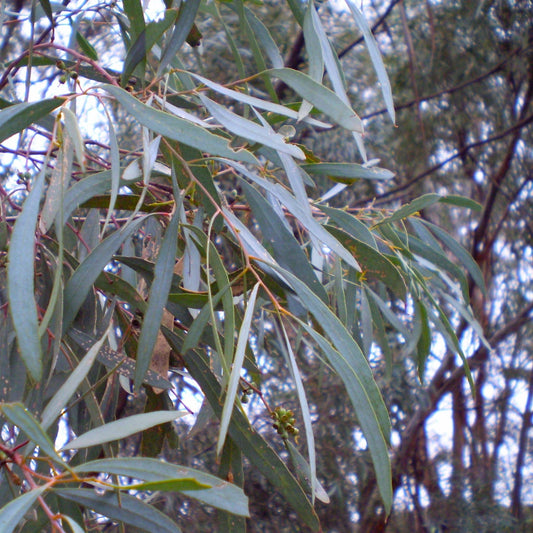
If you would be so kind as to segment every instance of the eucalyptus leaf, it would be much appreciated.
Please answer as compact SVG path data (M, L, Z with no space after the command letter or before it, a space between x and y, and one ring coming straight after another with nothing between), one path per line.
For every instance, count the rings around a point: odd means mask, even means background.
M139 339L134 384L135 389L138 390L143 380L149 365L163 315L164 306L167 300L171 285L177 248L177 238L179 223L179 215L177 210L172 217L166 230L164 238L160 248L158 258L154 270L154 279L151 285L148 302Z
M228 429L238 387L247 344L257 295L260 284L256 284L253 289L248 300L246 309L239 333L233 364L229 378L225 401L223 406L217 447L217 456L221 453L225 440Z
M140 499L126 494L119 494L108 492L102 495L98 494L92 489L61 488L53 490L58 496L75 502L102 515L150 533L156 532L161 533L181 533L179 527L167 516L153 506L144 502Z
M41 344L39 334L39 324L35 300L34 273L34 239L40 202L45 183L45 173L44 169L38 176L30 193L24 204L22 211L18 216L12 232L8 254L7 279L7 285L10 310L21 356L31 377L38 383L41 378L43 369Z
M10 501L10 502L0 509L0 530L3 533L12 533L18 524L23 518L26 513L32 508L38 498L47 488L46 486L42 486L25 493Z
M213 116L217 120L227 129L239 136L264 145L291 155L300 159L306 159L303 151L297 146L286 142L283 136L238 115L228 110L225 106L221 106L204 95L200 94L200 98L202 102Z
M138 414L123 418L100 426L89 431L70 441L61 448L61 451L84 448L122 439L151 427L173 421L189 414L185 411L153 411L153 412Z
M140 227L144 220L140 218L126 225L120 230L113 233L98 245L77 268L67 283L64 291L65 305L64 314L63 331L66 332L74 319L93 284L118 248L128 238Z
M250 425L248 421L241 411L234 407L233 414L229 426L229 434L235 443L263 475L269 480L296 512L302 522L307 525L314 531L320 531L318 518L310 502L305 495L301 487L284 463L265 440ZM191 350L183 354L188 370L201 387L216 415L220 418L222 409L219 399L221 391L220 385L216 377L212 372L204 353ZM178 350L181 345L179 339L173 332L165 329L165 335L171 346Z
M46 99L35 102L29 102L17 103L0 110L0 143L15 134L20 133L27 127L33 123L38 121L49 114L52 111L63 104L67 100L64 98L54 98L50 99Z
M210 474L195 469L150 458L133 457L131 458L114 458L97 460L82 464L74 468L76 473L93 472L100 472L128 477L154 483L170 481L188 478L195 480L200 485L204 485L210 488L196 488L192 490L182 488L176 489L180 492L214 507L242 516L248 516L248 500L241 488Z
M343 101L332 91L326 87L316 82L306 74L292 69L285 68L283 69L274 69L268 70L269 74L281 80L293 89L318 109L331 118L334 122L351 131L362 133L363 129L361 120L348 104Z
M391 85L376 41L371 31L365 18L353 0L345 0L356 22L363 34L364 39L378 79L388 112L393 123L395 123L395 113Z
M227 139L211 133L200 127L188 121L158 110L144 104L127 92L119 87L107 84L102 86L104 90L112 95L124 106L125 110L129 113L143 125L156 133L173 140L178 141L213 155L225 157L252 164L257 164L257 159L249 152L243 149L236 152L230 147Z
M53 444L45 430L29 411L20 403L5 403L0 406L0 410L3 414L10 422L18 427L32 440L35 445L39 446L41 452L60 465L65 466L63 459L57 453Z

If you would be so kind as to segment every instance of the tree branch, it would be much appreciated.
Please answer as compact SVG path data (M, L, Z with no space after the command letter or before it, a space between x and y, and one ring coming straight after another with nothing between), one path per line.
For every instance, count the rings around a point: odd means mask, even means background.
M402 0L392 0L391 2L385 11L376 21L371 28L372 33L376 32L375 31L387 18L396 4L397 4ZM364 41L364 37L360 37L348 45L338 53L339 60L340 59L356 46L360 44Z
M482 140L466 145L464 149L457 152L443 161L424 171L416 176L393 188L373 198L364 198L353 203L352 206L357 207L376 200L381 201L406 190L419 181L439 170L452 161L462 156L470 150L502 139L516 131L519 136L519 130L533 122L533 113L518 122L506 130L500 133Z

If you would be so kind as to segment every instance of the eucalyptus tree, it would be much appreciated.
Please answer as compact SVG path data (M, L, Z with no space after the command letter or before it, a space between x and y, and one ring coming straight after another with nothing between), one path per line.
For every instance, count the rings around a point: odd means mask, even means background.
M478 204L458 195L428 193L392 209L369 204L344 210L334 203L338 195L368 179L380 190L395 175L367 156L361 109L354 109L345 76L325 26L329 22L327 8L295 2L273 5L284 17L284 28L261 21L261 8L241 1L164 3L157 11L144 10L142 2L55 4L45 1L1 6L5 32L20 39L5 52L1 88L0 135L4 176L0 191L0 284L4 319L0 328L2 442L1 531L72 531L121 529L179 531L197 505L203 506L205 529L222 531L322 529L316 508L330 502L327 486L336 480L324 479L314 433L327 440L329 422L315 415L323 390L308 398L305 383L326 373L341 381L345 392L336 401L358 421L352 447L365 458L380 501L367 500L381 519L391 513L398 465L389 463L391 424L383 393L391 386L398 360L393 351L401 340L403 357L423 376L431 345L431 330L439 331L451 355L459 357L471 387L475 386L463 348L441 299L461 310L468 325L479 328L468 306L473 279L484 291L482 271L459 243L417 214L426 208L477 210ZM346 12L364 40L387 113L395 121L391 89L378 46L358 5L350 0ZM344 130L360 161L319 158L307 140L334 128ZM183 464L173 460L197 438L218 466L197 456ZM219 70L210 76L201 51L222 43L226 50L217 56ZM270 497L288 510L274 520L263 504ZM288 18L298 41L286 51L283 33ZM175 420L195 415L194 425L187 435ZM347 506L342 528L355 522L357 509ZM306 49L306 65L294 64L291 55ZM188 405L199 395L203 402L195 410Z
M374 97L367 101L369 150L389 162L396 175L385 188L344 192L343 200L356 211L372 202L375 207L400 205L423 193L460 194L479 202L482 211L429 209L421 214L426 224L437 223L470 251L483 275L486 293L478 291L472 278L468 279L471 304L487 344L479 340L455 303L441 301L468 356L477 394L473 396L454 353L434 345L421 387L407 357L397 357L389 397L398 444L392 454L394 488L403 494L408 516L425 532L440 527L458 531L531 529L531 494L525 481L531 472L531 449L527 442L532 399L531 332L532 300L530 267L532 224L531 214L532 70L532 7L530 2L486 2L476 5L466 2L390 2L379 3L371 17L380 46L387 51L386 60L395 96L399 135L384 128L385 109ZM359 80L358 69L368 60L357 38L348 37L345 26L339 52L348 82ZM385 527L383 517L377 517L370 502L376 484L371 476L359 488L365 496L359 499L361 531L379 531ZM450 440L435 431L434 419L452 431ZM318 140L321 149L328 151L328 143Z

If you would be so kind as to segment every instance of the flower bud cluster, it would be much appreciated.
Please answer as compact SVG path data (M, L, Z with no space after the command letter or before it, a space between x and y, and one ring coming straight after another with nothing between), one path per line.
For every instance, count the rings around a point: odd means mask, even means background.
M298 438L299 430L294 426L295 422L294 413L290 410L278 406L271 414L271 418L275 421L272 426L283 439L288 439L290 434L291 435Z

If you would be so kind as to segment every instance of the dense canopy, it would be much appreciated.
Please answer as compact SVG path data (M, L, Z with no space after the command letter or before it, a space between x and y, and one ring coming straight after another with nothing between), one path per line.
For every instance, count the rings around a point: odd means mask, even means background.
M92 2L14 1L1 4L0 149L0 531L339 531L526 531L531 525L531 413L533 408L532 317L532 186L533 8L529 1L431 1L321 2L219 0Z

